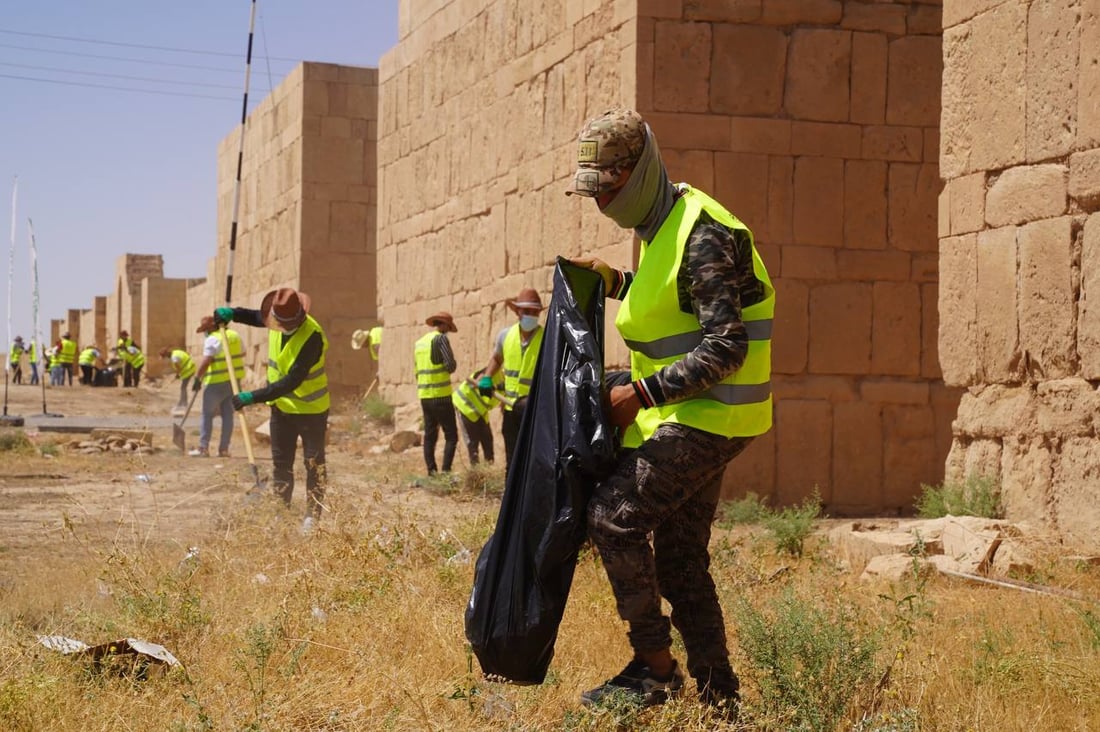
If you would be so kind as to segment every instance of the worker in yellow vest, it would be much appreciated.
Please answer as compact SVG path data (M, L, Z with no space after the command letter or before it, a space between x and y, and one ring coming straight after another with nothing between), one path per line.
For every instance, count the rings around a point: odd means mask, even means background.
M81 350L78 359L78 364L81 370L80 384L94 387L96 374L100 360L101 353L95 345L90 345Z
M119 337L115 350L117 356L123 363L123 386L128 387L135 386L133 367L131 362L132 358L130 349L135 346L134 342L127 330L120 330Z
M17 335L12 343L9 354L9 360L11 375L11 384L22 384L22 368L21 366L22 356L25 350L22 336Z
M479 369L453 388L452 399L454 409L458 412L464 443L467 449L471 465L479 464L479 448L486 462L490 464L494 463L494 449L492 432L489 421L491 410L495 403L494 398L483 395L477 384L484 371Z
M503 370L504 395L507 400L503 405L502 432L505 447L506 469L510 466L537 363L544 332L538 318L544 309L539 293L532 288L522 288L516 297L505 300L505 304L517 315L517 323L503 329L497 334L492 354L479 381L479 387L483 395L492 395L494 375Z
M414 354L418 396L422 410L424 425L423 452L428 475L434 475L438 468L434 455L440 429L444 435L444 447L442 459L442 470L447 473L451 470L457 445L457 428L452 398L451 374L456 370L457 365L446 333L458 331L451 313L440 311L428 317L424 323L434 328L415 342Z
M39 361L38 350L36 341L32 340L27 351L29 364L31 371L31 376L30 385L39 385L39 380L38 365Z
M205 334L202 360L195 369L192 391L203 390L199 445L188 452L191 457L208 457L215 416L220 416L220 436L218 456L224 458L230 457L229 449L232 437L234 412L232 402L233 394L229 371L232 367L239 384L245 375L243 349L239 334L233 329L225 329L225 336L229 354L227 362L226 350L218 325L212 316L204 316L195 332Z
M61 345L60 340L46 351L47 361L47 365L49 370L51 386L64 386L64 370L60 359Z
M72 386L73 371L77 368L77 343L71 339L70 333L66 331L62 334L60 342L60 350L58 356L58 361L62 369L62 375L67 377L68 385Z
M662 613L662 596L669 602L701 700L729 718L737 715L739 683L730 663L723 616L709 568L708 541L726 467L757 436L769 430L772 423L770 368L775 291L749 228L708 195L686 184L670 183L653 131L635 111L616 108L587 121L579 133L578 166L567 193L593 198L600 212L641 239L637 272L622 272L595 258L575 261L601 274L606 295L622 301L615 324L630 351L631 371L627 382L610 387L610 421L622 431L623 450L614 473L595 488L587 509L589 535L598 549L622 618L628 623L633 657L620 674L582 695L582 702L591 706L613 693L628 696L643 704L658 704L683 692L684 674L672 656L670 619Z
M305 516L301 527L303 535L311 533L321 515L326 487L325 446L330 400L325 364L328 341L321 326L309 313L311 298L293 288L283 287L266 293L258 310L227 307L216 308L214 316L217 323L238 322L257 327L269 327L267 386L251 391L242 391L231 400L234 410L263 401L271 406L270 431L273 467L273 489L286 505L290 505L294 482L293 468L297 443L300 436L307 479Z
M159 355L162 359L169 360L177 379L180 383L179 396L177 407L186 409L188 385L191 379L195 375L197 368L196 364L187 351L179 348L170 348L166 347L159 350Z

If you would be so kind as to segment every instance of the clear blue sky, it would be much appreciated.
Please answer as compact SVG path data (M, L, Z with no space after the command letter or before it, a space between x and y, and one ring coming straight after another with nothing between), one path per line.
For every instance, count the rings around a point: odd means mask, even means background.
M216 147L240 121L251 0L188 0L182 3L127 0L25 0L6 3L0 19L0 246L3 252L0 338L7 338L8 277L11 242L13 179L18 176L12 317L13 334L29 339L32 329L28 217L32 219L38 251L41 327L47 338L50 318L63 318L69 308L90 308L93 296L109 294L117 257L128 252L164 255L166 278L203 277L217 247L228 247L228 232L216 232ZM397 0L257 0L249 104L250 112L300 59L376 67L381 56L397 43Z

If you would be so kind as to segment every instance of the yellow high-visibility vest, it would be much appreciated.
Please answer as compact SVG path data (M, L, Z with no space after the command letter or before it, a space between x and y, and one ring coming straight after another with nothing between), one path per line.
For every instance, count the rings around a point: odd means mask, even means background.
M431 343L440 333L434 330L426 334L416 341L414 349L418 394L418 399L426 399L450 396L452 392L450 374L442 364L434 364L431 359Z
M488 421L488 416L493 404L493 398L482 396L476 384L477 371L469 377L458 384L454 389L452 396L452 402L455 408L468 419L475 422L481 420Z
M526 349L522 348L521 331L518 323L510 328L504 337L503 350L504 394L510 401L503 406L507 411L512 409L512 402L529 394L536 368L544 332L543 326L539 325L528 342Z
M197 369L195 364L189 353L181 349L173 349L171 355L178 374L181 379L187 379L194 375ZM178 359L178 364L174 361Z
M283 333L273 329L269 333L268 383L272 384L286 377L305 343L313 333L320 333L323 343L321 356L311 368L307 376L294 391L268 403L287 414L321 414L330 408L330 400L325 363L328 341L316 320L307 315L304 321L287 341L286 346L282 345Z
M76 361L77 353L77 346L75 342L69 339L62 338L61 343L61 347L58 358L60 363L65 364L71 364Z
M637 272L617 315L616 325L631 353L632 380L649 377L665 366L680 360L702 340L702 330L696 315L680 310L677 279L687 240L701 212L705 211L718 223L747 232L752 242L752 232L717 202L705 194L685 186L685 193L677 202L652 242L643 244ZM770 429L772 422L772 395L770 385L771 355L771 335L775 301L775 291L761 258L752 243L753 269L756 276L765 286L765 297L759 302L742 309L742 319L748 331L749 346L743 366L706 391L692 398L642 410L624 436L623 446L636 447L651 436L660 424L667 422L683 424L726 437L761 435Z
M227 344L223 342L222 347L214 356L203 375L203 383L206 385L229 382L230 380L226 359ZM239 334L231 329L225 329L225 337L228 342L228 350L231 355L231 359L238 382L244 378L244 367L243 348Z
M372 359L377 361L379 358L379 349L382 342L383 330L382 326L375 326L369 330L369 334L368 334L370 343L369 350Z

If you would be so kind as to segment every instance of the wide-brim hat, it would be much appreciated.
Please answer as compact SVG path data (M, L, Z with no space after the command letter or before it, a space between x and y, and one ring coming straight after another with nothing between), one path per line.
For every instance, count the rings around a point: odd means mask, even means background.
M446 332L457 332L453 317L450 313L444 311L440 311L428 317L424 322L430 326L437 327L442 324Z
M361 350L369 338L369 331L358 329L353 332L351 339L351 346L353 350Z
M294 330L303 323L310 308L311 300L309 296L290 287L283 287L269 292L263 298L260 309L262 318L269 328L286 331Z
M515 298L510 298L505 301L510 308L517 312L521 309L533 309L544 310L545 308L542 303L541 298L536 290L532 288L522 288Z
M199 327L194 331L197 333L211 333L214 331L218 330L218 326L213 316L208 315L202 317Z

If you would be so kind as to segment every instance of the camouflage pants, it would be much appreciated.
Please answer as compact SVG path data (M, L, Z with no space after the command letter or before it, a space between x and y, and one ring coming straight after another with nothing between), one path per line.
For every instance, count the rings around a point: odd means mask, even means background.
M588 531L602 559L616 599L619 615L629 623L629 640L636 653L658 651L671 647L671 624L676 626L686 646L688 670L702 685L712 679L717 686L728 675L732 684L736 684L729 662L723 616L709 568L710 560L708 546L725 466L751 442L751 438L727 438L677 424L664 424L640 447L623 454L613 475L597 487L588 507ZM667 597L672 609L671 620L662 613L661 596Z

